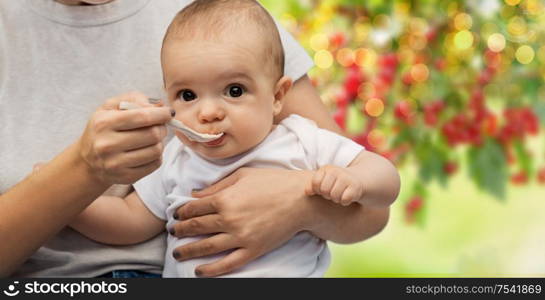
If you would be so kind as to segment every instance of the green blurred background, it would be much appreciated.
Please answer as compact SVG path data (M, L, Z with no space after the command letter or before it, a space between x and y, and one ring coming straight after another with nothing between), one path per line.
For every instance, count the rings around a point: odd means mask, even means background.
M399 169L402 180L401 194L392 207L390 223L380 234L364 242L351 245L332 245L333 261L327 277L494 277L545 276L545 136L543 132L545 117L545 2L535 0L430 1L296 0L279 1L262 0L262 4L298 39L317 65L309 74L336 121L350 137L370 150L389 158Z

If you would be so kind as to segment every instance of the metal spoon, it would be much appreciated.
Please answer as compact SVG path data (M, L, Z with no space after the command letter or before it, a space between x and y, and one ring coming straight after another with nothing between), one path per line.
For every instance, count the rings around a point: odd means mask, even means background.
M180 121L175 119L171 119L167 124L169 126L174 129L182 132L189 140L199 142L209 142L215 140L219 138L223 135L223 132L218 134L209 134L201 133L197 132L190 128ZM122 101L119 105L119 110L128 110L132 109L141 108L141 107L134 103L130 102ZM157 103L159 99L150 98L150 103Z

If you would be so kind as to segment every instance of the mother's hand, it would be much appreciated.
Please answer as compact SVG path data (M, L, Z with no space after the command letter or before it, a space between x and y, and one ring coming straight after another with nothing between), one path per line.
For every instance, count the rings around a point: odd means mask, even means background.
M162 142L167 132L164 124L172 118L170 109L163 107L156 107L148 102L148 98L140 93L129 93L109 99L102 107L95 112L88 123L84 133L77 143L78 151L94 176L98 181L106 184L121 183L131 183L148 174L160 166L163 146ZM121 101L133 102L144 108L125 111L119 111L118 106Z
M312 173L308 171L299 171L275 169L259 169L241 168L229 176L212 186L193 195L200 199L189 202L177 210L175 217L182 220L173 226L171 233L178 237L183 237L215 233L213 236L177 248L173 254L179 261L218 253L226 250L235 249L230 254L215 262L197 267L195 273L199 276L217 276L234 270L282 245L305 227L308 220L304 200L315 200L305 196L304 190L307 182L311 179Z

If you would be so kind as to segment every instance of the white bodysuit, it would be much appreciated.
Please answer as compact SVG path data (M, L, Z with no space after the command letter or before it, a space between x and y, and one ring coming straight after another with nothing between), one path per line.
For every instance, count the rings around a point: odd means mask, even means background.
M164 151L162 166L152 174L140 180L134 185L136 192L153 214L166 221L169 228L175 221L173 215L177 208L194 199L190 197L192 189L203 189L222 179L237 169L243 167L288 169L293 170L315 170L328 164L346 167L364 148L351 140L326 130L318 128L313 122L298 115L291 115L280 123L258 146L242 154L222 160L207 160L186 147L176 138L171 140ZM235 272L223 277L322 277L330 264L330 256L326 242L306 232L300 232L282 246L255 260ZM203 236L180 238L168 235L163 277L195 277L194 271L196 266L214 261L226 255L226 253L181 262L177 262L171 254L176 247L205 238Z

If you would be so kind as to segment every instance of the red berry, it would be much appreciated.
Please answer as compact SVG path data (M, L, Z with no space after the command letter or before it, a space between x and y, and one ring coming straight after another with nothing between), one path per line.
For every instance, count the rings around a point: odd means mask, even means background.
M369 151L374 151L375 148L368 142L367 135L364 133L353 138L353 141L363 146Z
M365 77L361 70L357 65L353 65L352 67L348 68L347 74L345 79L344 86L345 91L350 99L352 99L356 98L358 94L358 90L361 83L365 81Z
M437 116L433 111L425 110L424 117L425 124L431 127L434 127L436 124L438 120Z
M428 42L431 42L435 40L437 36L437 32L438 33L436 29L434 28L430 29L426 34L426 38Z
M446 138L449 145L453 146L460 142L459 134L457 129L453 121L452 120L444 124L442 131L442 132L445 137Z
M335 100L337 107L337 108L342 109L347 107L349 103L350 99L349 99L347 94L345 91L341 91L335 96Z
M402 80L403 84L407 85L408 86L412 84L413 84L413 79L410 73L411 72L407 72L402 76Z
M419 211L422 208L423 204L423 199L419 196L413 196L406 204L405 208L407 221L409 222L413 222L415 213Z
M512 175L510 179L513 184L515 184L519 185L524 184L528 182L528 177L526 173L527 172L521 171Z
M469 105L472 110L475 111L480 111L485 110L485 100L483 92L480 90L475 90L471 96Z
M381 153L382 156L391 161L393 161L394 157L394 153L393 153L390 151L385 151Z
M545 167L542 167L538 172L537 178L539 183L541 184L545 184Z
M338 48L344 45L346 41L345 34L342 32L337 32L330 37L330 43L334 48Z
M379 58L378 63L381 66L387 69L392 70L396 68L399 62L397 57L395 53L391 53L383 55Z
M489 136L495 136L497 132L498 128L498 123L496 115L492 113L487 113L482 124L482 128L483 132Z
M394 114L396 118L408 124L412 124L413 120L413 112L411 106L409 102L405 100L403 100L398 102L395 106L394 110Z
M444 106L444 104L442 100L437 100L432 102L428 103L424 106L424 119L425 123L431 127L435 126L438 120L438 114L443 110Z
M478 79L478 83L482 86L486 85L487 84L491 81L492 77L492 74L490 70L489 69L485 69L479 74Z
M393 83L395 76L395 71L394 69L384 68L382 69L381 69L378 75L378 78L383 82L388 85L390 85Z
M524 108L522 111L522 117L524 121L524 123L525 131L530 134L535 135L538 133L539 129L539 122L538 118L534 112L529 108Z
M431 104L433 110L438 113L442 111L445 107L445 104L443 100L440 99L433 101Z
M361 82L360 78L359 78L355 76L350 76L348 77L347 77L344 84L344 88L349 98L352 99L356 98L358 94L358 90Z
M493 51L487 50L484 56L487 67L491 72L492 76L495 72L495 69L500 65L501 61L501 55L498 53Z
M457 163L452 161L449 161L445 163L443 167L444 172L448 175L452 175L453 174L457 171L458 167L458 165Z
M445 69L446 65L446 60L442 58L440 58L435 61L435 66L437 70L441 71Z
M419 196L413 196L409 201L407 204L407 209L412 211L416 211L422 207L423 201L421 197Z
M344 107L339 109L334 113L333 117L335 121L341 129L345 130L346 128L346 121L347 109Z

